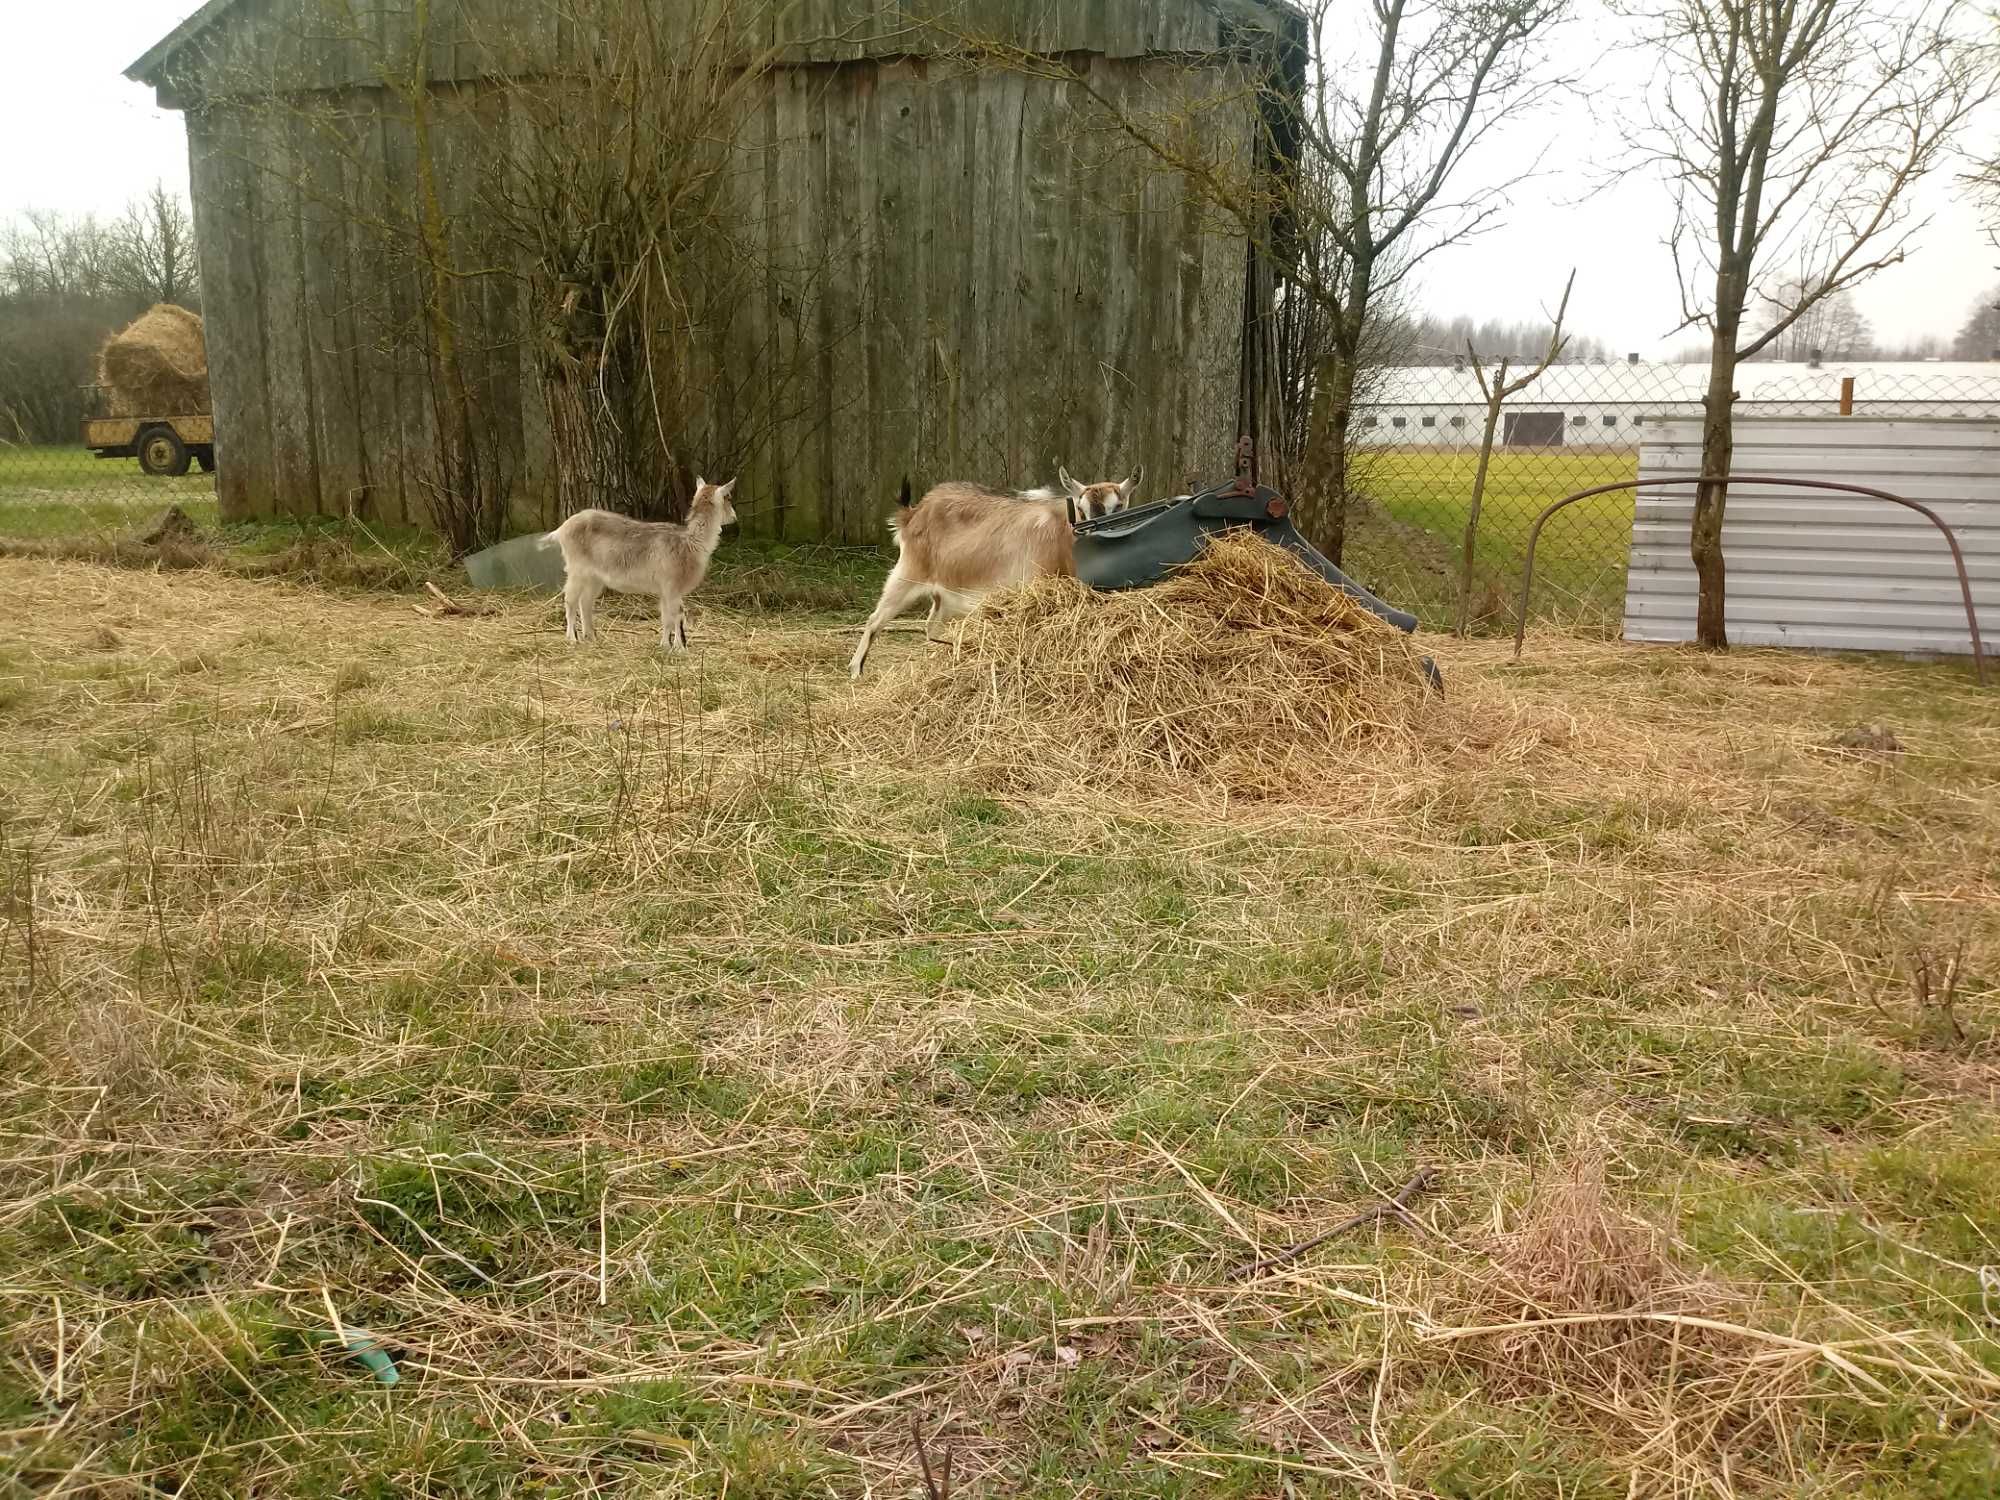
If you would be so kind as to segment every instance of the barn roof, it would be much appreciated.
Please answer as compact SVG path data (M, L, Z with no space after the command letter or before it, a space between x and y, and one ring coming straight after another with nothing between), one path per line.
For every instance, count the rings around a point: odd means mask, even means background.
M158 85L167 64L184 45L212 25L237 4L239 0L205 0L204 4L182 21L124 70L124 76L134 81Z
M123 70L127 78L167 91L172 83L173 63L195 42L227 19L231 13L249 5L252 0L207 0ZM1248 25L1277 34L1294 34L1306 19L1293 0L1182 0L1189 9L1208 13L1226 30ZM1159 0L1113 0L1114 8L1122 6L1136 16L1159 9ZM907 47L907 28L897 30L902 45Z

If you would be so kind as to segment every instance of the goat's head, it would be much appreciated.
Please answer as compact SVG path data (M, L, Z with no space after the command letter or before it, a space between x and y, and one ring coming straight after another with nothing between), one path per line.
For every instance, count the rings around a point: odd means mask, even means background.
M711 485L697 476L695 494L689 511L706 504L715 506L719 513L719 525L730 525L738 519L732 500L733 492L737 483L736 478L723 485Z
M1078 519L1085 520L1111 514L1128 507L1143 473L1142 469L1121 483L1107 482L1085 485L1073 478L1065 468L1059 468L1059 479L1064 489L1074 502Z

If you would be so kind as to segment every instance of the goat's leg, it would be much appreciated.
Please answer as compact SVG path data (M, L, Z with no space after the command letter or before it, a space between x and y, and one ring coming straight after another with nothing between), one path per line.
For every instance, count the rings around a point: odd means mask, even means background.
M672 593L663 591L660 596L661 622L661 647L665 650L687 650L681 597Z
M582 616L581 611L581 598L584 588L580 579L572 573L565 581L563 596L566 640L573 644L579 642Z
M593 580L585 583L579 598L579 638L586 641L592 638L594 630L594 615L596 603L603 590L603 586Z
M902 613L919 595L930 592L929 586L915 581L902 574L900 563L889 575L880 599L864 628L850 664L850 677L856 679L861 676L875 637L882 627Z
M971 613L978 601L975 597L956 593L950 590L939 588L932 593L930 610L926 623L926 637L931 643L948 644L951 637L939 633L940 627Z

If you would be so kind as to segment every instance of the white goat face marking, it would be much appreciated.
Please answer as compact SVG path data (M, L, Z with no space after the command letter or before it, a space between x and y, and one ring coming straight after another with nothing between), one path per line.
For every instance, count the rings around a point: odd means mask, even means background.
M1143 473L1143 469L1121 483L1105 482L1086 485L1073 478L1065 468L1059 468L1059 481L1074 502L1079 520L1095 519L1127 509Z
M1125 508L1128 503L1128 493L1117 484L1095 484L1086 488L1079 500L1079 511L1082 516L1094 519L1112 514Z

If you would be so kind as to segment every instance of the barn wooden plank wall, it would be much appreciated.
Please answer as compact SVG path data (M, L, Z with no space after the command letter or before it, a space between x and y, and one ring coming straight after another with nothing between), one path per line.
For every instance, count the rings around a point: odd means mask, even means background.
M1156 5L1107 0L965 0L943 29L918 25L909 0L801 0L761 37L786 55L737 139L733 218L774 270L697 359L715 371L715 418L768 434L745 461L740 502L748 529L785 537L875 541L898 484L965 475L1000 485L1050 482L1059 463L1088 480L1148 469L1148 495L1228 472L1238 416L1245 253L1241 234L1215 222L1185 182L1103 127L1070 81L975 64L942 49L954 33L1064 54L1098 93L1136 111L1179 111L1195 122L1186 143L1226 170L1246 172L1256 133L1242 66L1219 57L1217 14L1202 0ZM359 515L421 524L433 426L417 263L392 229L416 194L416 151L398 90L380 86L414 45L405 10L353 10L351 20L305 26L272 0L251 0L203 40L208 100L189 115L197 228L203 250L225 513ZM521 0L436 0L427 64L444 80L430 91L432 149L461 267L487 268L500 253L483 241L478 195L524 158L525 111L490 79L496 66L577 54L585 43ZM480 397L482 440L497 446L514 480L520 524L553 522L533 322L516 277L468 275L451 292Z

